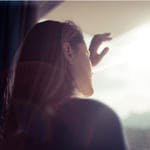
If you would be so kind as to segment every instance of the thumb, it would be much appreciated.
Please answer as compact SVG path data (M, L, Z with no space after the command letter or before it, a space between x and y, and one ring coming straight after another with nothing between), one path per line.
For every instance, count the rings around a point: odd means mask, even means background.
M108 47L104 48L103 50L99 55L99 59L101 59L108 53L109 49Z

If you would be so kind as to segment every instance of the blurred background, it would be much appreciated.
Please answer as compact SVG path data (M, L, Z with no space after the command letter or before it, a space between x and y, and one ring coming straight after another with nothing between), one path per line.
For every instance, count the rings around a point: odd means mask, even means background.
M95 92L92 98L96 99L110 106L119 116L123 124L125 131L131 150L150 150L150 92L149 94L150 87L150 37L149 39L150 31L150 1L81 1L30 1L24 1L20 2L0 2L1 9L0 10L3 17L1 16L3 23L0 27L1 34L0 38L2 39L2 34L5 35L5 43L1 39L0 64L1 74L11 63L12 59L17 48L27 31L36 23L47 19L60 21L71 20L81 27L82 31L83 31L85 40L88 46L93 35L99 33L111 32L112 40L101 45L99 52L106 46L109 46L110 50L109 52L97 67L93 68L94 72L93 81ZM5 81L1 80L1 87L0 94L1 98L4 90ZM2 113L3 102L1 99L0 104ZM0 76L3 79L3 75Z

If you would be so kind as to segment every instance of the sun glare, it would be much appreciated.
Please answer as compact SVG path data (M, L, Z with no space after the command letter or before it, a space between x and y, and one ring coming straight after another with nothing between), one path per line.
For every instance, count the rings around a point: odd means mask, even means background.
M150 23L147 23L136 28L115 38L109 42L110 51L109 52L102 61L95 69L94 82L95 93L93 97L97 98L105 103L109 105L117 111L123 118L127 116L131 113L142 113L150 110L150 96L149 92L150 86L150 37L149 39L150 33ZM89 44L91 38L89 35L85 35L85 41ZM99 53L103 49L102 47L99 49ZM106 44L102 45L104 48Z

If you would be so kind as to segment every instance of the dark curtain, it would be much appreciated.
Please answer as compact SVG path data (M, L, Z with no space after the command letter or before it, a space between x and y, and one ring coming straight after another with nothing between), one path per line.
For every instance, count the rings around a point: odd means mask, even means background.
M4 99L5 99L4 92L6 88L7 82L7 73L12 62L13 58L14 55L21 41L26 33L32 26L32 25L36 23L37 19L37 10L35 6L23 1L1 1L0 4L0 117L0 122L1 132L5 132L1 129L3 129L5 116L4 114L6 110L5 109L5 105L7 104Z
M35 2L33 1L0 1L0 131L1 132L3 132L3 128L4 124L3 124L5 116L4 118L3 114L5 113L5 104L6 106L5 100L4 93L7 83L7 72L12 62L15 53L18 47L25 35L36 22L49 11L51 10L61 2L56 1L51 2L45 1L46 2L40 1ZM0 137L2 134L0 133L0 134Z

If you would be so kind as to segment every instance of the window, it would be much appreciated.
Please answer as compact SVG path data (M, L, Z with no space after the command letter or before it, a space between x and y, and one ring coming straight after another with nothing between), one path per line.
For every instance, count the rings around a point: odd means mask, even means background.
M107 44L110 48L110 51L102 61L95 69L95 73L93 78L94 80L95 93L92 97L97 99L107 104L113 108L117 112L121 118L123 122L129 142L130 146L132 150L146 150L150 149L150 98L149 90L150 88L150 46L149 42L150 28L150 24L148 23L135 28L134 29L115 38ZM91 37L85 34L85 39L88 45ZM101 47L99 50L101 51Z

